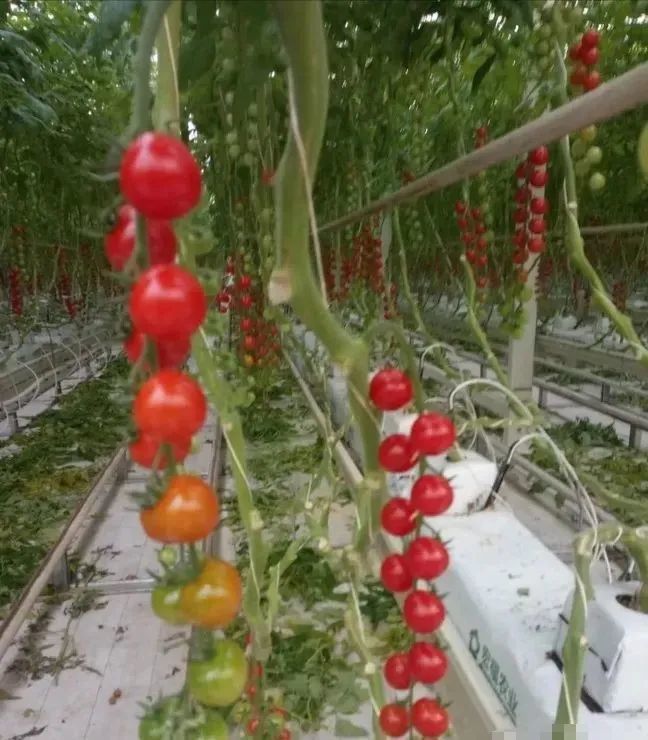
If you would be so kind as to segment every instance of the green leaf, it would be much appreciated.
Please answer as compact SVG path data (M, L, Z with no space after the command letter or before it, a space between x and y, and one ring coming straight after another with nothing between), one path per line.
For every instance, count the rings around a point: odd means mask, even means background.
M96 55L118 37L125 21L129 19L137 7L141 6L141 0L102 0L99 11L98 23L88 41L89 50Z
M354 724L348 720L343 718L337 718L334 731L335 737L368 737L369 733L363 728Z
M181 48L179 69L180 85L183 90L192 82L197 80L209 71L212 67L214 63L216 55L216 46L215 41L212 35L204 35L196 33L190 41Z
M493 53L480 66L475 73L473 77L471 90L472 94L476 93L483 80L495 61L497 54Z

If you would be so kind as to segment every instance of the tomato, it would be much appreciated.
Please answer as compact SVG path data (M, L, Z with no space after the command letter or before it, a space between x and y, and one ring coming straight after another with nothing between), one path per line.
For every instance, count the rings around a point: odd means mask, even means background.
M187 680L189 691L196 700L210 707L224 707L233 703L241 696L247 679L248 671L247 660L243 651L234 641L225 639L215 641L212 655L205 660L195 661L190 659L187 669Z
M175 370L168 369L157 372L142 385L135 398L133 406L133 413L136 426L141 432L163 441L182 444L196 433L204 423L207 411L206 399L199 385L187 375Z
M136 138L125 150L120 165L120 189L126 200L148 218L167 219L174 219L185 215L198 204L201 194L201 176L199 167L186 146L179 140L171 136L157 132L147 132Z
M189 337L184 336L176 338L168 338L154 343L159 368L179 367L185 362L190 350L190 341ZM129 361L134 364L139 360L145 348L145 335L137 330L134 330L124 343L124 351Z
M529 239L528 244L528 251L532 253L537 254L543 252L545 248L545 239L541 236L534 236Z
M136 235L135 209L128 205L123 205L119 210L118 219L114 228L105 236L104 245L106 256L113 270L120 271L124 269L135 247ZM175 260L177 243L174 231L169 221L146 219L146 227L148 250L148 257L150 265L170 263Z
M460 230L461 231L465 231L468 227L468 222L466 218L464 217L461 217L457 218L457 225Z
M417 512L412 505L409 500L399 497L392 497L383 507L381 513L381 522L383 529L390 534L396 536L405 536L415 530L416 524Z
M246 724L245 732L249 735L254 735L259 728L260 724L260 719L257 717L252 717Z
M517 167L515 173L518 180L522 180L522 179L526 178L527 172L527 166L525 162L521 162Z
M599 60L600 53L598 47L591 47L589 48L584 48L581 53L580 58L583 63L584 64L589 67L594 66Z
M394 434L383 439L379 446L378 453L379 462L383 469L393 473L404 472L410 469L417 463L419 455L419 451L412 443L410 437L402 434Z
M161 498L151 507L143 509L139 515L143 528L148 536L156 541L171 544L196 542L206 538L217 526L219 519L219 504L215 491L200 478L196 476L183 474L171 477Z
M411 714L412 724L420 733L428 738L436 738L440 737L446 733L449 727L449 717L447 711L435 700L426 697L418 700L413 704Z
M239 280L238 285L241 290L246 290L251 287L252 281L251 277L247 275L242 275Z
M252 355L248 354L245 354L243 360L244 366L249 368L253 367L255 363L255 359Z
M411 646L408 657L409 661L408 665L413 679L422 683L434 683L442 679L446 673L448 668L448 661L444 652L438 646L425 642L416 642Z
M414 579L433 579L439 577L447 568L449 564L449 554L441 541L432 537L420 536L412 541L406 551L404 558L409 571Z
M441 625L445 617L445 608L442 602L436 594L427 591L419 590L413 590L406 598L403 607L405 621L410 629L414 632L423 634L432 632L438 629Z
M242 595L242 588L240 576L236 568L225 561L208 558L204 563L202 570L196 579L185 586L182 593L181 604L183 610L193 624L209 629L224 628L235 618L239 611Z
M532 199L530 205L530 209L533 214L538 215L542 215L548 212L549 206L547 199L541 197L537 197Z
M173 716L180 717L181 707L181 701L180 697L168 697L160 700L148 710L144 716L140 721L138 731L138 736L139 740L166 740L172 737L177 724Z
M532 164L537 166L546 164L549 159L549 152L546 146L540 146L531 151L528 156L528 159Z
M129 452L132 461L146 468L150 468L163 469L168 466L168 461L166 455L160 450L164 443L147 434L140 434L138 438L129 445ZM183 461L189 453L191 445L191 438L171 443L171 449L174 461L178 463Z
M462 201L457 201L455 204L455 212L460 215L464 214L465 213L467 208L466 204Z
M250 331L251 330L253 326L253 322L251 318L247 317L246 317L242 319L241 318L240 327L241 331L246 333Z
M599 72L594 69L586 74L583 78L582 84L586 91L590 91L596 89L601 83L601 76Z
M142 274L132 289L129 301L129 314L136 329L156 340L167 340L171 337L188 337L195 332L204 320L207 309L207 300L202 287L199 282L192 274L173 264L152 266Z
M243 346L245 350L252 350L256 348L257 342L255 335L246 335L243 340Z
M586 49L598 46L600 39L600 33L594 29L589 29L583 34L581 42L582 47Z
M534 170L529 177L529 181L534 188L542 188L546 185L549 178L549 173L545 170Z
M425 455L436 455L446 452L454 443L456 439L456 429L451 419L444 415L433 412L427 412L419 415L412 426L411 433L411 440L413 445L418 452Z
M161 619L166 622L173 625L178 625L187 624L187 619L181 609L180 604L181 592L182 590L180 586L175 586L157 585L153 590L151 599L153 612Z
M213 711L209 711L203 724L199 727L189 731L186 736L188 740L229 740L230 735L228 726L220 713Z
M527 213L526 208L521 207L514 210L513 218L514 222L518 224L525 223L527 219Z
M569 49L568 53L569 57L572 61L576 61L580 59L582 50L582 44L583 43L579 42L572 45Z
M396 592L403 592L409 590L413 584L413 580L407 560L403 555L397 554L392 554L385 558L381 566L381 579L384 585L389 591Z
M253 299L251 295L247 293L245 293L240 296L240 302L242 307L248 309L253 305Z
M537 217L530 220L529 229L532 233L537 234L543 234L546 230L546 223L542 217Z
M389 737L400 737L406 733L410 726L410 720L409 713L406 707L398 704L387 704L381 710L379 720L380 726L383 732Z
M410 670L410 658L408 653L393 653L385 662L383 669L384 676L387 683L393 688L399 690L405 690L410 688L412 681Z
M292 735L291 731L287 728L283 728L280 732L277 737L277 740L291 740L292 736Z
M413 391L412 384L408 376L402 371L398 369L385 368L377 372L371 379L369 387L369 397L376 407L383 411L393 411L401 408L410 403L413 397Z

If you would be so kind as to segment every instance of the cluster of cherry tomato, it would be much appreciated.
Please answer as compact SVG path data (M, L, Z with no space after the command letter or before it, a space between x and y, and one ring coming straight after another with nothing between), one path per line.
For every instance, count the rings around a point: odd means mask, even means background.
M594 192L598 191L604 188L606 183L606 178L599 170L595 171L590 175L591 168L600 164L603 158L603 153L601 147L594 144L598 134L598 128L594 125L590 125L580 131L571 146L572 155L575 161L574 168L575 172L578 177L583 178L589 175L588 184L590 189Z
M120 168L120 190L126 202L119 210L117 222L105 239L107 257L115 270L128 270L136 278L129 296L128 308L133 330L124 347L127 356L145 378L137 390L133 405L133 418L138 436L129 447L132 460L157 472L154 482L149 488L139 517L147 536L164 545L159 556L164 572L152 595L152 608L159 617L173 625L190 624L208 630L225 629L239 612L243 588L238 570L228 562L200 555L194 545L208 536L219 523L220 509L216 492L198 476L178 472L176 466L188 456L192 438L204 424L208 406L202 389L194 379L180 369L188 357L191 337L206 317L207 301L198 279L175 264L176 242L172 221L185 215L197 205L201 194L201 177L198 165L182 142L161 133L145 133L133 141L124 153ZM237 700L244 688L248 670L246 654L235 642L213 638L198 657L190 659L186 682L193 698L207 708L225 707ZM153 707L140 724L140 738L148 740L161 715L166 723L174 705L170 698ZM146 256L137 255L137 214L142 217L146 231ZM190 560L180 559L171 545L183 545L191 555ZM216 715L202 715L213 729L225 723ZM226 737L226 729L215 737Z
M545 195L545 190L548 179L549 150L544 146L540 146L530 152L525 162L520 163L516 169L517 189L515 195L516 208L513 215L515 230L513 237L514 251L512 256L517 282L525 284L529 276L524 268L530 254L542 254L546 247L545 235L547 227L545 217L549 210L549 203Z
M579 40L568 49L568 57L572 64L569 80L576 91L589 92L597 88L601 83L601 75L596 68L600 55L599 49L600 33L594 29L588 29L582 35Z
M476 274L476 284L479 289L484 289L488 283L488 258L487 251L489 246L488 229L483 219L483 213L480 207L469 208L465 202L461 200L455 203L455 213L461 239L465 247L465 257L472 266Z
M228 256L225 267L223 288L216 297L220 313L226 313L233 309L238 320L239 340L239 352L243 365L248 368L278 365L281 348L279 338L279 329L276 323L265 318L263 311L263 295L250 274L245 269L245 263L238 265L232 256Z
M286 709L276 704L270 704L264 715L259 712L257 707L253 708L253 713L245 725L245 733L249 736L253 736L263 730L265 738L267 732L275 740L292 740L292 731L285 726L289 715ZM245 689L245 693L249 700L253 701L259 692L263 669L262 665L258 663L253 663L251 669L248 683ZM248 636L248 644L251 644L251 636Z
M357 284L365 287L375 294L382 297L384 318L388 319L393 318L396 313L397 287L395 283L386 286L382 248L382 240L373 233L379 220L375 219L371 223L367 223L353 238L350 256L342 259L338 266L335 253L330 249L324 256L324 278L329 300L342 302L348 299L353 285ZM336 284L336 276L339 271L339 290Z
M406 594L403 605L404 621L415 636L409 651L396 653L388 657L383 668L384 679L396 691L410 691L415 683L434 684L443 678L448 668L447 656L437 644L420 638L438 630L446 616L442 600L433 591L420 587L417 582L433 580L441 575L449 566L449 554L444 544L438 538L420 535L421 516L438 516L449 508L453 499L453 491L448 481L440 475L424 474L417 479L411 490L411 498L393 497L382 507L381 520L382 528L392 536L410 539L404 543L403 552L387 556L381 565L381 579L385 587L393 593ZM418 461L420 456L442 455L455 443L456 431L451 419L438 413L427 412L419 415L413 424L410 435L395 434L385 438L379 448L379 462L386 471L395 473L409 471ZM389 737L400 737L413 728L427 738L442 737L449 728L449 717L445 708L435 699L423 696L412 704L410 694L406 701L391 702L382 708L379 719L382 731ZM383 412L396 411L411 403L413 396L412 382L402 370L386 368L376 373L370 383L369 395L373 404Z

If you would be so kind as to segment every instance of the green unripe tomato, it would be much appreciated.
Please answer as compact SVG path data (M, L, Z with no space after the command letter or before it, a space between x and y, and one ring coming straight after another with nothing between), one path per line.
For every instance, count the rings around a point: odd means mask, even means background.
M229 740L229 732L227 724L221 715L217 712L210 711L207 716L202 726L187 733L187 740Z
M552 60L551 56L547 54L547 55L543 56L538 59L538 66L541 71L547 71L551 68L552 64Z
M488 184L484 183L480 183L479 187L478 188L478 193L480 200L484 201L484 200L487 196L489 192Z
M231 130L233 131L229 131L226 135L225 140L228 145L236 144L238 139L237 131L235 130Z
M231 159L237 159L240 154L240 148L238 144L232 144L228 149L228 154Z
M583 15L583 9L579 6L574 6L568 11L569 15L568 15L570 22L574 24L578 24L582 19Z
M641 132L638 143L638 157L640 168L646 178L648 175L648 124L646 124Z
M251 137L256 137L257 135L258 130L258 126L256 122L250 122L247 127L248 135Z
M585 155L587 151L587 144L581 139L579 138L574 140L571 146L571 150L572 156L576 159L582 159Z
M234 37L234 33L232 29L226 26L222 30L221 35L223 40L228 41L233 39Z
M580 138L586 143L590 143L594 141L597 135L597 127L593 124L582 129L579 133Z
M492 212L488 211L490 212L485 213L484 222L487 226L492 227L494 223L494 218Z
M605 187L606 183L606 179L604 175L599 172L595 172L590 176L588 183L589 187L592 192L597 192L601 190Z
M250 138L248 141L247 145L248 151L252 153L256 153L258 150L259 146L258 139L254 138Z
M587 151L586 155L586 159L590 164L595 165L599 164L602 160L603 154L601 148L597 146L591 146Z
M251 169L254 165L255 160L254 155L250 152L246 152L243 156L242 160L245 165Z
M158 560L160 564L167 567L171 567L176 564L178 556L176 549L170 546L163 546L158 552Z
M272 215L272 211L268 208L264 208L261 212L260 215L260 219L262 223L266 224L270 223Z
M268 234L267 234L263 236L262 241L263 247L267 249L271 247L272 247L273 241L272 236Z
M225 94L225 101L226 105L230 106L233 104L234 100L234 93L230 91Z
M168 586L158 585L153 590L151 598L152 611L161 619L171 625L178 625L187 624L188 621L183 612L180 606L182 587L178 586Z
M198 701L210 707L223 707L231 705L241 696L248 677L248 665L246 657L240 646L232 640L223 639L215 642L213 655L209 659L201 661L189 661L187 669L187 680L190 693Z
M550 52L550 47L548 41L543 39L538 42L535 47L535 51L538 56L541 57L547 56Z
M541 38L547 40L551 38L553 34L553 29L549 23L543 23L539 28L539 34Z
M491 206L489 201L487 200L482 200L481 204L480 202L480 207L483 214L489 214L491 211Z
M256 103L251 103L248 107L248 115L254 118L258 117L258 107Z
M230 73L236 70L236 63L234 59L228 58L224 58L222 61L222 68L224 72Z
M232 128L234 124L233 121L233 116L231 113L227 113L226 118L226 122L228 127Z
M168 697L159 701L150 709L147 712L141 720L138 729L138 736L139 740L160 740L163 738L172 736L177 727L175 725L174 716L179 714L181 707L181 701L179 697Z

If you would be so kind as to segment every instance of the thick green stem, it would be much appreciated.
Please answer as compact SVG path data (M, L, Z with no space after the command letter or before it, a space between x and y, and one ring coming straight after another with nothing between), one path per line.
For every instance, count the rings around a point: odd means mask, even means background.
M333 362L341 367L347 379L350 409L362 435L365 473L384 482L377 458L379 431L377 417L367 402L369 362L369 351L364 343L347 333L328 311L313 272L309 250L309 218L312 207L311 191L323 138L328 102L328 67L321 6L320 2L295 2L291 0L275 0L274 7L289 63L289 82L291 113L291 130L276 176L275 198L276 206L276 238L279 267L271 279L270 293L273 294L273 283L282 285L287 293L279 299L289 301L298 317L315 333L329 353Z
M158 30L155 45L158 61L158 71L156 93L153 109L153 121L155 128L180 137L181 133L179 90L177 76L180 41L182 0L171 0L167 11Z

